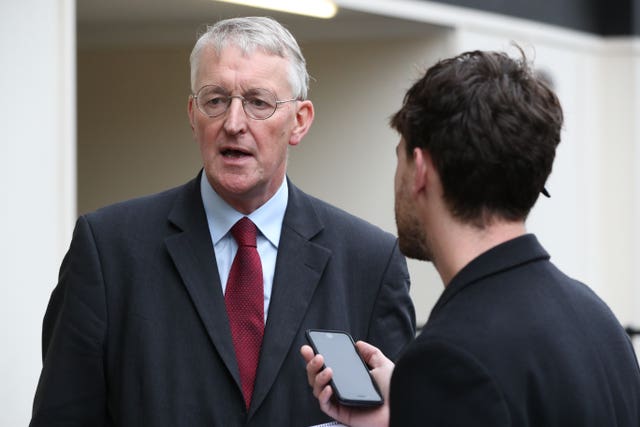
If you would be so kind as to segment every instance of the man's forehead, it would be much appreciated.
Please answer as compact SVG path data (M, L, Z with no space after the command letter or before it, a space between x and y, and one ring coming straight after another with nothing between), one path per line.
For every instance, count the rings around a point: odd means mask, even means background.
M252 58L257 56L278 58L287 60L285 56L255 44L243 44L237 43L233 40L229 40L222 44L218 45L205 45L203 52L212 56L221 57L228 54L237 56L245 59Z

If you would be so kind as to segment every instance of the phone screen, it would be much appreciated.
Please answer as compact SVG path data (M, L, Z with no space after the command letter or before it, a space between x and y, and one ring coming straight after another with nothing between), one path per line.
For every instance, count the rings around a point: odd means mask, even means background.
M376 387L367 367L359 355L352 339L348 333L339 331L313 330L307 330L307 336L315 352L322 355L326 366L331 368L333 372L332 387L339 402L348 405L378 405L382 403L382 398Z

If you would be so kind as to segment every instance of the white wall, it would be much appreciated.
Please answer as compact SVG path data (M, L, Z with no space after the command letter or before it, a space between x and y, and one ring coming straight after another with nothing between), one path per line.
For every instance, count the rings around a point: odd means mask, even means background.
M631 122L633 139L632 140L633 150L631 156L634 167L632 179L633 185L632 198L633 196L633 228L629 237L635 244L631 256L633 261L632 284L632 291L627 297L633 301L634 314L632 321L637 328L640 323L640 263L636 261L640 259L640 223L638 219L640 216L640 167L636 167L640 164L640 120L635 119ZM632 44L632 53L631 67L633 71L633 88L627 88L627 96L631 97L633 101L632 111L637 119L640 110L640 43L635 39ZM636 354L640 356L640 337L635 337L636 350Z
M192 137L187 115L187 102L190 91L188 60L191 47L144 48L79 50L78 58L78 211L83 213L114 202L159 191L180 184L195 176L201 164L198 148Z
M640 51L630 41L611 40L604 43L599 56L600 64L600 95L599 115L606 119L605 125L600 129L597 160L602 172L598 196L601 220L598 227L600 241L598 257L602 264L602 273L598 279L605 285L601 289L603 298L609 302L621 319L627 323L640 324L640 304L638 292L640 288L640 278L636 269L640 246L638 238L638 220L640 213L637 196L640 187L634 165L638 165L639 137L637 130L638 105L637 92L640 81L640 71L635 65L640 57Z
M27 426L30 417L32 401L41 365L41 324L48 297L56 281L58 267L69 241L75 213L75 49L75 20L73 0L22 0L0 2L0 52L3 58L0 70L0 125L3 134L0 143L0 223L2 228L0 242L0 337L2 344L0 355L0 399L2 406L0 426Z

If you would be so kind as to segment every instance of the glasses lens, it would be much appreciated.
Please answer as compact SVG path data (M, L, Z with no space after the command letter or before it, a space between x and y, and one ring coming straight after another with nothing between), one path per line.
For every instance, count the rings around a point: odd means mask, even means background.
M216 117L225 113L233 98L239 98L242 102L245 113L252 118L262 120L269 118L276 110L278 102L276 96L268 90L259 88L249 90L241 96L231 96L228 91L219 86L213 85L202 86L196 95L197 106L200 111L209 117Z
M252 89L243 95L244 101L244 110L249 116L255 119L265 119L271 116L275 112L277 104L275 95L267 90L258 88L256 89Z
M210 117L215 117L223 114L226 110L230 99L225 90L218 86L203 86L196 95L197 105L201 112Z

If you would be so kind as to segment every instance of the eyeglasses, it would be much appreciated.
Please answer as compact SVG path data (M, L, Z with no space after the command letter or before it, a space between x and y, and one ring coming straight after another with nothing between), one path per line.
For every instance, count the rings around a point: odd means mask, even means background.
M223 115L228 109L233 99L236 98L240 100L244 111L248 117L257 120L265 120L272 116L275 112L279 104L296 101L296 98L285 100L277 100L275 95L268 90L260 88L250 89L242 95L230 95L228 90L216 85L206 85L198 90L197 94L193 95L197 108L204 114L210 118L214 118Z

